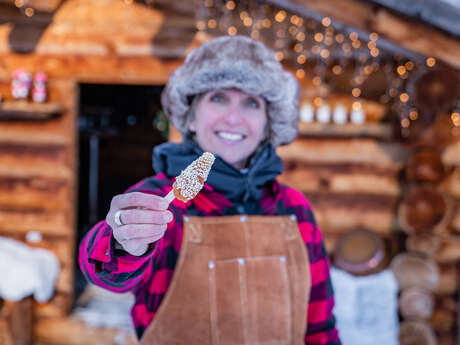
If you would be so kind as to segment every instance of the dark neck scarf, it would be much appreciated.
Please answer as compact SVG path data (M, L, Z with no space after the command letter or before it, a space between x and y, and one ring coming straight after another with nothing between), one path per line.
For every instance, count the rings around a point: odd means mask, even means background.
M273 180L282 172L283 168L282 161L276 153L274 148L270 143L266 143L250 160L247 169L239 170L227 163L217 155L206 183L212 187L216 191L221 193L228 199L233 202L238 201L246 202L250 200L258 200L262 197L266 183ZM155 147L153 154L153 167L156 173L164 173L170 177L178 176L189 164L200 156L203 152L199 146L190 138L186 138L183 143L179 144L171 143L165 143Z

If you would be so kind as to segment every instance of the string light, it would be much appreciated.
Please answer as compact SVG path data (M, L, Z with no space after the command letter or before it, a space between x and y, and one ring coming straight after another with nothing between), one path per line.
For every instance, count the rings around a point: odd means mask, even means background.
M16 7L20 8L24 6L24 0L15 0L14 3Z
M410 125L410 120L406 118L405 118L401 120L401 126L404 128L408 128Z
M322 105L323 101L321 97L316 97L313 99L313 103L315 107L318 107Z
M323 38L323 34L318 32L318 34L317 32L314 36L314 40L319 43L320 42L322 42Z
M336 75L340 75L342 72L342 67L339 65L334 65L332 68L332 72Z
M426 63L428 67L434 67L434 66L436 63L436 59L432 57L430 57L426 59Z
M217 23L215 19L210 19L209 21L208 19L208 24L207 24L210 29L213 29L217 27Z
M242 11L241 13L240 11L240 18L242 21L249 16L247 12L246 11Z
M406 73L406 69L405 66L400 65L400 66L397 67L397 73L400 75L402 75Z
M405 68L409 71L411 71L414 67L414 63L411 61L409 61L405 63Z
M306 62L307 58L304 54L302 54L298 56L297 59L297 63L302 64L304 64Z
M298 32L296 36L296 39L301 42L303 42L305 40L306 36L304 32Z
M243 25L247 27L251 26L252 24L252 19L249 17L247 17L243 19Z
M262 21L262 26L267 29L271 27L272 23L270 19L266 18Z
M301 43L297 43L293 46L295 47L293 48L296 53L300 53L304 48L302 44Z
M335 37L336 42L340 44L341 43L343 43L344 39L344 35L342 34L337 34Z
M376 57L378 56L380 52L378 48L372 48L370 52L370 55L375 58Z
M327 27L331 25L331 19L328 17L324 17L321 22L323 26Z
M352 109L354 110L358 110L362 109L362 104L358 101L356 101L352 103Z
M27 17L31 17L33 16L35 11L34 10L33 8L29 7L25 9L25 14Z
M412 109L411 109L409 113L409 118L413 121L417 120L419 115L417 111L418 110Z
M360 48L361 44L362 43L358 40L354 40L352 43L353 48L357 49Z
M284 55L283 52L276 52L276 55L275 53L276 58L278 61L282 61L284 59Z
M369 36L370 40L373 41L377 41L379 36L378 35L376 32L372 32Z
M358 34L355 32L351 32L349 35L350 40L355 41L358 39Z
M355 97L359 97L361 94L361 89L357 88L353 88L352 91L352 95Z
M232 36L237 34L237 28L234 26L230 26L228 29L228 34Z
M327 59L330 55L330 53L328 49L322 49L320 53L320 55L323 59Z
M312 84L315 86L319 86L321 84L321 80L320 77L316 76L312 79Z
M401 93L399 98L402 103L406 103L409 99L409 95L406 93Z
M297 69L296 72L296 77L301 79L305 77L305 71L302 69Z
M235 2L231 0L229 1L227 1L226 6L227 9L230 10L234 10L236 6Z
M460 126L460 113L456 111L454 112L452 112L451 117L452 122L456 127L459 126Z
M285 11L283 10L279 11L275 16L275 20L280 23L284 21L285 20L287 15Z

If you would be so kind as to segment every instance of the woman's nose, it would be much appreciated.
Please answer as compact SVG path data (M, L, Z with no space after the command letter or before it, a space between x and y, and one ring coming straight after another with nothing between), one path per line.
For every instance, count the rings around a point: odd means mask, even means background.
M242 116L241 107L237 104L232 104L229 108L229 110L226 115L224 119L225 122L232 125L239 124L242 120Z

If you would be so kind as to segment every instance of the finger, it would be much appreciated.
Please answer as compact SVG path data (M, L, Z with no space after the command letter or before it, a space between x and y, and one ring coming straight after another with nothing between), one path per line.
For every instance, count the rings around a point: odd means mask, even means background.
M123 246L124 250L131 254L136 256L140 256L144 254L148 249L148 244L144 243L130 241L130 242L125 243Z
M137 207L141 207L152 210L165 210L168 208L169 204L165 201L163 197L157 195L138 192L133 192L115 196L112 200L111 204L111 208L116 209L121 209Z
M166 224L172 221L173 215L169 210L163 211L140 210L138 209L130 209L128 210L122 210L120 215L120 219L122 224Z
M126 240L139 239L146 238L152 236L158 236L156 235L162 236L167 228L167 224L129 224L127 225L123 225L116 228L113 232L115 239L120 243Z

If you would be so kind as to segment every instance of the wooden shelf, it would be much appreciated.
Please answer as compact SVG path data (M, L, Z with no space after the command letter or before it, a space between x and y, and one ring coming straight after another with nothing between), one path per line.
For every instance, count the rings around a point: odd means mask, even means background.
M34 103L23 101L6 101L0 104L0 121L44 121L49 119L58 115L62 112L62 106L58 103Z
M350 123L344 124L324 123L312 122L314 123L299 122L299 136L322 137L367 137L388 140L393 137L393 133L391 124L385 123L377 123L354 124Z

